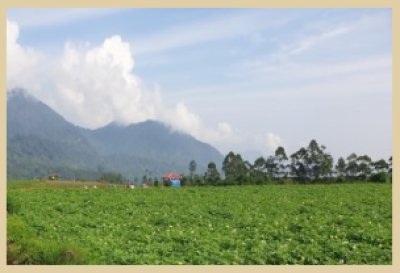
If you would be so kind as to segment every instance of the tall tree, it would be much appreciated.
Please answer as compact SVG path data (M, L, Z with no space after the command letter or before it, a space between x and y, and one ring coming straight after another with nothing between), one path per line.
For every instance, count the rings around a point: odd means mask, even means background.
M234 177L236 172L235 168L234 170L234 165L235 155L231 150L226 156L224 159L222 166L222 169L225 174L225 177Z
M275 160L275 157L273 156L269 156L266 161L265 166L267 173L271 178L275 176L274 175L278 170L278 165Z
M331 155L326 152L326 147L322 145L321 148L315 140L312 140L307 148L302 148L291 156L292 161L291 166L293 172L299 180L304 181L308 180L315 181L319 180L321 178L325 178L330 176L332 172L333 164L333 159Z
M377 173L382 172L387 172L389 169L389 164L383 159L381 159L377 161L372 163L375 174L377 171Z
M346 173L346 164L345 160L341 157L340 157L336 166L335 165L336 169L336 170L338 174L338 176L344 176Z
M264 184L264 181L265 175L264 171L266 167L266 159L265 161L264 157L260 157L255 160L253 167L255 171L256 180L256 184Z
M248 166L245 161L244 162L240 154L238 154L240 153L236 154L233 163L234 169L236 170L235 179L236 180L238 184L248 184L247 182L249 175L249 169L247 168Z
M266 167L266 160L262 156L258 158L254 161L254 162L253 166L256 171L260 173L262 173Z
M287 165L283 163L288 160L288 158L284 149L282 146L279 146L275 152L275 159L277 162L277 174L280 178L285 172L286 166Z
M321 166L319 160L320 160L319 155L321 154L321 150L316 140L312 140L309 145L307 149L306 159L306 163L309 171L309 178L314 179L318 178L320 176L321 170Z
M207 167L208 167L207 171L205 174L205 179L207 184L210 185L216 185L220 184L221 180L219 172L217 170L216 165L214 162L210 162Z
M367 155L362 155L364 156L360 156L357 158L358 170L358 174L357 172L358 177L364 180L371 174L371 165L372 161L370 157Z
M358 166L357 159L358 157L354 152L347 157L347 164L346 171L348 176L353 177L353 178L357 176L358 172Z
M247 171L250 171L254 169L254 166L247 160L246 159L243 163Z
M333 166L333 159L330 154L326 152L326 147L323 145L319 146L316 140L312 140L309 145L307 149L306 161L309 172L309 178L312 180L317 180L321 178L325 178L331 175Z
M224 171L225 175L225 177L229 180L233 180L237 181L239 180L248 173L248 169L240 154L236 154L236 156L233 152L229 152L227 156L225 158L223 162L222 170Z
M193 179L193 177L195 173L197 166L196 162L195 160L191 160L191 162L189 164L189 170L191 179Z
M331 177L333 170L333 158L330 153L327 153L326 151L326 147L323 145L321 145L320 155L320 162L319 162L321 165L321 171L320 175L324 178Z
M303 183L306 182L308 177L307 173L307 164L306 159L307 151L303 146L300 150L291 155L291 170L296 179Z

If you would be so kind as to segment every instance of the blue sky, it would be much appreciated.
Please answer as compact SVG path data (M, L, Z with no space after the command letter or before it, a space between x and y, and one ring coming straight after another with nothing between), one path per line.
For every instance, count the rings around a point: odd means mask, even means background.
M92 128L103 126L114 120L124 124L151 119L161 120L202 140L211 143L223 153L234 152L269 155L281 144L290 155L313 139L326 146L336 159L340 156L347 156L353 152L371 155L373 159L388 158L392 152L392 9L7 9L7 88L21 86L62 114L67 120L82 126Z

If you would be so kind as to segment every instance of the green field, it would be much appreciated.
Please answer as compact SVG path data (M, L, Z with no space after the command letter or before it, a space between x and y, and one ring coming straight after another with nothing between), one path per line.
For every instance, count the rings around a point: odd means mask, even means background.
M7 219L8 261L15 264L202 264L392 264L392 186L387 184L358 184L258 186L200 187L133 189L110 188L96 189L58 189L9 187L7 194Z

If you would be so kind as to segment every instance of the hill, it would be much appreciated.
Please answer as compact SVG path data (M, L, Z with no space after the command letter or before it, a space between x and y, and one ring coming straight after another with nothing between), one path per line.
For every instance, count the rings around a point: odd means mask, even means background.
M175 131L165 124L155 121L150 121L124 126L113 123L101 128L90 130L73 125L47 105L33 97L23 90L18 89L7 93L7 175L10 179L14 177L29 178L37 176L43 176L51 172L58 172L63 179L96 179L104 172L118 172L128 179L140 178L145 174L158 177L164 173L171 171L187 173L190 160L194 159L198 164L197 173L204 173L210 160L220 164L224 158L213 146L202 142L187 134Z

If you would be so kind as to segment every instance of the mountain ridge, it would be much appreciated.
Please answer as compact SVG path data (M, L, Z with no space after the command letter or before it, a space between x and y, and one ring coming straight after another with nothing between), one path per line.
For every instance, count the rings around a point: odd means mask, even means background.
M218 166L222 161L222 154L209 144L200 141L192 136L177 130L159 121L150 120L125 126L114 122L96 129L88 129L74 125L44 103L32 96L25 90L18 89L7 93L7 177L30 176L41 176L49 172L58 172L64 179L77 179L74 169L93 174L91 178L100 175L103 171L120 173L128 179L133 180L151 172L155 176L159 176L168 171L187 173L189 163L192 159L197 162L199 175L205 172L208 163L213 160Z

